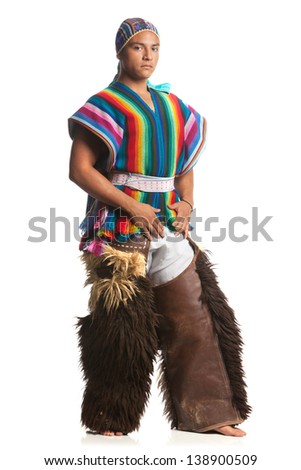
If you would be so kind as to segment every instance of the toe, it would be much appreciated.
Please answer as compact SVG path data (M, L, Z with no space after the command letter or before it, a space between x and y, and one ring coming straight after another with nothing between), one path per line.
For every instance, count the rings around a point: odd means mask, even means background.
M103 435L106 436L114 436L114 433L110 431L105 431L100 433Z
M238 428L236 428L232 426L222 426L224 427L217 428L216 431L226 436L241 437L245 436L246 434L246 432Z

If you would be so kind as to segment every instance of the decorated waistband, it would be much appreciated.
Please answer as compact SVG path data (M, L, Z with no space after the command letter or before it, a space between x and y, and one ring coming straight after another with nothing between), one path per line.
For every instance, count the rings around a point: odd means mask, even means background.
M123 185L128 187L134 189L147 192L166 192L174 190L174 177L166 177L148 176L135 173L111 172L108 177L111 183L115 185Z

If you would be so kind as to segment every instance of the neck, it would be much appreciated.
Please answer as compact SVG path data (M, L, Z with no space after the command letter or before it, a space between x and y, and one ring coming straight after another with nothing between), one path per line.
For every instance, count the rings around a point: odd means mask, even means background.
M134 80L121 74L120 75L118 78L118 81L126 85L134 91L139 94L142 93L142 94L147 92L147 80L149 79Z

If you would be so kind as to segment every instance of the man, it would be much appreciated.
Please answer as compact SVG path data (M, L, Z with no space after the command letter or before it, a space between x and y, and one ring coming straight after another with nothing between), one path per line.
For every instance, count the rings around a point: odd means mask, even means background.
M82 407L82 424L92 431L109 436L126 434L138 428L149 396L153 363L159 349L161 354L161 372L160 383L165 403L165 412L173 427L179 430L199 432L215 431L225 435L244 436L244 431L234 427L248 417L250 410L247 402L240 356L242 343L234 315L218 285L207 255L197 247L189 237L189 219L193 206L193 168L204 146L207 122L191 107L186 105L165 87L153 87L148 81L158 63L160 42L158 31L153 24L140 18L131 18L122 23L116 35L116 50L119 61L119 72L109 87L92 97L69 120L69 129L73 142L70 163L70 178L88 193L87 215L82 224L83 236L80 246L88 274L87 283L92 285L89 303L90 315L78 320L78 330L82 369L86 385Z

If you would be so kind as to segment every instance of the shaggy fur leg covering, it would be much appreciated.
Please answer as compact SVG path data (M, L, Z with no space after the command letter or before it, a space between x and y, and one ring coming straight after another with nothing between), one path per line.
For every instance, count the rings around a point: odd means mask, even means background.
M139 253L123 253L110 247L100 258L87 253L85 259L88 275L87 283L92 283L90 303L91 314L78 320L78 334L82 369L86 386L83 399L81 420L84 426L95 432L109 431L128 433L138 429L150 393L151 377L153 370L153 362L157 354L158 344L156 331L157 317L153 307L153 297L151 281L145 275L145 258Z
M163 401L164 405L164 415L170 424L172 429L178 427L178 419L175 405L172 396L170 389L168 377L168 373L166 363L166 355L163 348L159 344L160 350L161 348L160 354L160 358L158 366L159 376L158 384Z
M229 306L227 298L219 287L216 275L213 270L213 266L208 257L206 252L193 247L199 251L196 260L196 269L201 281L202 287L201 301L207 305L211 314L214 327L218 337L221 351L230 382L233 394L233 404L239 412L242 418L245 419L249 416L251 409L247 402L246 385L244 379L244 373L241 360L243 342L241 336L240 329L237 323L233 309Z

